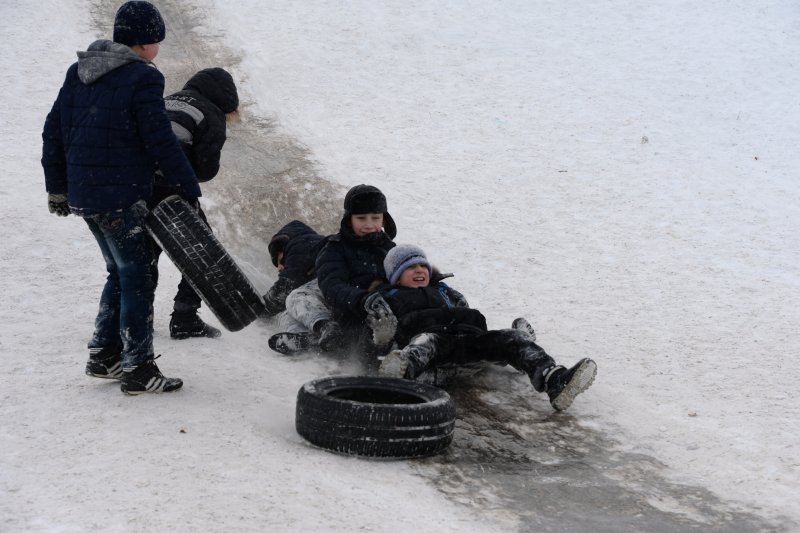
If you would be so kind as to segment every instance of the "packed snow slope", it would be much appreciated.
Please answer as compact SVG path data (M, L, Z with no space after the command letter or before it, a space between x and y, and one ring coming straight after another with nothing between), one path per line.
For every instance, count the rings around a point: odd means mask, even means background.
M197 0L180 2L198 24L192 31L234 51L242 61L230 66L251 116L260 116L307 147L321 174L342 189L365 182L385 190L401 242L418 244L488 318L490 327L506 327L516 315L529 317L543 346L563 364L589 355L599 363L598 380L569 411L578 421L613 436L621 450L658 457L677 482L701 486L766 516L786 516L787 529L800 520L797 385L800 188L794 174L798 165L799 10L790 0L639 3L625 0L586 3L538 1L279 2ZM180 394L135 398L123 397L116 385L84 377L83 364L104 274L101 257L82 220L49 215L39 159L41 126L76 51L103 35L92 23L99 10L113 12L115 2L5 0L0 6L0 29L14 50L2 59L5 105L0 115L0 224L3 240L0 317L0 349L6 369L0 377L0 529L12 531L163 530L339 530L502 531L523 527L498 504L491 514L446 498L410 463L360 461L309 448L294 430L294 396L304 381L349 370L336 361L308 357L290 360L271 354L265 344L273 326L260 324L215 340L170 341L166 328L178 275L164 259L156 304L156 345L162 370L187 382ZM224 184L204 186L208 208L225 203ZM275 275L267 263L251 265L262 290ZM178 39L168 31L164 58Z

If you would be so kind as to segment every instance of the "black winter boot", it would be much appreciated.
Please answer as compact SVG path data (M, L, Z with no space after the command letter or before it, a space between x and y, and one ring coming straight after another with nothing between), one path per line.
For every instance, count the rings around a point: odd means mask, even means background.
M515 319L512 323L512 329L518 330L528 335L531 341L536 341L536 335L534 330L530 323L524 318L520 317Z
M147 393L153 393L170 392L178 390L182 387L183 383L181 379L177 378L167 378L161 373L154 360L150 359L144 363L130 370L126 369L123 371L121 379L121 391L126 394L131 395L137 395Z
M182 312L174 311L172 315L169 326L170 330L170 336L174 339L184 339L192 337L201 337L216 338L221 336L220 330L205 323L198 315L196 311Z
M545 389L550 399L550 402L554 409L561 411L566 410L571 404L577 395L588 389L595 379L597 368L596 362L589 358L584 358L571 368L567 369L562 366L555 366L547 370L545 374Z
M528 333L522 330L516 330L513 333L520 342L516 346L517 353L515 357L508 361L513 367L527 374L534 389L538 392L545 392L545 376L548 371L555 367L555 361L543 349L530 339Z
M320 350L327 352L339 350L345 346L345 336L339 324L333 320L327 320L321 321L314 325L314 331L318 334L319 338L318 342Z
M379 375L385 377L393 377L411 379L415 379L431 366L436 354L437 346L437 339L435 334L423 333L414 337L408 345L401 350L394 350L385 356L378 371Z
M398 349L394 349L384 356L378 370L379 377L401 378L405 378L409 364L408 352Z
M99 378L110 379L120 379L122 375L121 360L121 354L122 348L118 346L110 346L112 347L90 348L90 357L86 364L85 373L90 376Z
M304 332L297 333L283 332L272 335L268 340L268 344L271 349L279 353L286 355L292 355L309 349L312 345L312 337L310 333Z

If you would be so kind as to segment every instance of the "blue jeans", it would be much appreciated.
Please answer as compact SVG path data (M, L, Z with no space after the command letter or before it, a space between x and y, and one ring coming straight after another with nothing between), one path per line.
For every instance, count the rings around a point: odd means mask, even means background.
M144 201L139 201L128 208L84 217L102 252L108 274L105 286L102 292L98 314L95 323L95 331L88 348L121 347L122 369L131 369L153 358L153 303L155 290L153 245L144 224L148 211Z

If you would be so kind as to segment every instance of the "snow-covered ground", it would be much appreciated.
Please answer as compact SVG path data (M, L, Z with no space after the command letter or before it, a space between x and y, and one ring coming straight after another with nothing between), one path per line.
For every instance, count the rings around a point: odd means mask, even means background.
M614 435L622 449L651 455L666 463L673 480L712 489L718 496L800 521L800 409L795 398L800 350L797 333L800 262L800 186L797 181L800 111L797 104L800 11L792 0L763 3L734 0L643 2L474 1L320 2L192 0L207 29L244 59L232 69L244 95L265 115L309 147L325 176L344 187L369 182L385 191L400 232L396 241L420 244L494 327L506 327L516 315L530 317L542 345L564 364L590 354L599 364L598 381L570 410L576 418ZM0 530L63 531L149 529L197 530L322 529L485 531L508 529L509 522L454 504L416 474L414 464L359 461L309 448L293 430L294 396L301 383L337 370L331 361L281 359L266 349L267 328L255 326L215 341L171 341L165 331L177 276L165 262L156 304L156 341L164 372L185 379L185 389L174 395L127 399L116 386L83 377L86 346L103 277L101 258L82 221L48 214L39 159L41 126L75 52L91 43L90 2L4 0L0 7L0 28L9 48L2 61L0 225L3 239L0 318L0 349L6 370L0 376Z

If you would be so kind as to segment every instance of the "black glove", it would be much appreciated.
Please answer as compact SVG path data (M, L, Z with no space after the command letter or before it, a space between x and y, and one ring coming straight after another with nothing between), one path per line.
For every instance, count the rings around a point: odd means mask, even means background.
M264 295L263 299L266 312L264 316L272 317L280 313L286 309L285 304L285 298L281 300L275 297L271 291Z
M48 193L48 209L50 213L65 217L71 213L67 202L67 194L56 194Z
M182 198L191 206L194 211L198 211L200 207L199 200L197 197L189 197L181 195Z
M393 340L397 326L397 319L386 300L378 292L374 292L365 299L363 306L367 314L366 321L368 325L372 330L373 341L376 346L384 346L388 344Z

